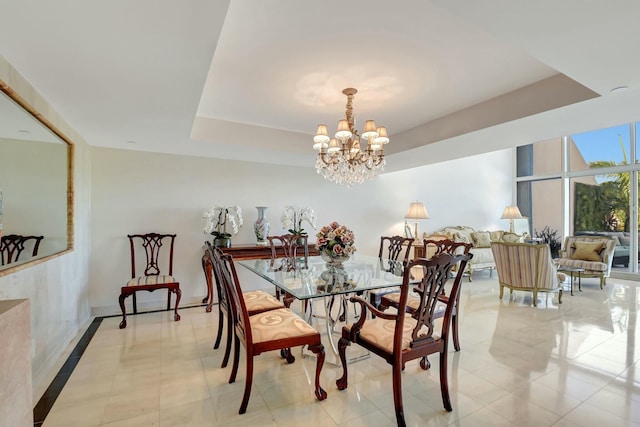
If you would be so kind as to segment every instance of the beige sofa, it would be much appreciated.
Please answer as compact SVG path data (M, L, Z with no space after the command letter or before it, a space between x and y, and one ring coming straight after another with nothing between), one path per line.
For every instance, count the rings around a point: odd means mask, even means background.
M422 238L436 240L446 238L460 242L474 244L470 252L474 257L467 263L466 272L468 273L469 281L471 281L473 272L481 270L490 270L490 274L496 267L494 257L491 248L491 242L496 241L500 242L517 243L523 242L527 236L507 232L502 230L494 231L478 231L471 227L467 226L449 226L430 234L424 233Z

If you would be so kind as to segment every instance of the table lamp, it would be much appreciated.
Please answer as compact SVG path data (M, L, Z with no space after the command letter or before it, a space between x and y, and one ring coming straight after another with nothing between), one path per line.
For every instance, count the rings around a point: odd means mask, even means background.
M418 219L428 219L429 216L424 204L416 201L411 203L409 209L405 215L405 219L415 219L414 239L418 239Z
M514 206L506 206L504 210L500 219L509 219L510 221L510 233L514 233L514 219L519 219L523 218L517 206L513 205Z

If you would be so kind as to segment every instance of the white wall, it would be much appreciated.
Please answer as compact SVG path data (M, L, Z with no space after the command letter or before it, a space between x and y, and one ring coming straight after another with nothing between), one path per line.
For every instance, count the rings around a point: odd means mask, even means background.
M433 230L449 225L464 224L483 229L506 229L509 223L499 219L505 205L511 205L512 150L506 150L380 176L372 181L349 188L326 181L310 167L290 167L92 147L92 245L91 249L89 301L95 315L117 314L119 289L130 277L130 266L127 234L145 232L171 232L177 234L174 273L180 280L184 305L196 303L204 297L206 290L200 263L203 241L211 237L202 233L202 212L215 205L240 205L244 211L245 225L232 240L236 243L255 243L253 223L257 218L256 206L268 206L267 217L271 224L270 234L282 234L280 219L284 206L290 204L309 205L316 211L319 227L335 220L352 228L356 236L356 245L362 253L377 255L380 234L403 234L404 215L411 201L418 200L425 202L431 218L420 222L420 231ZM166 292L142 293L138 296L138 306L160 308L166 303ZM309 166L313 164L313 152L309 152Z
M32 345L32 362L34 402L38 400L55 373L52 369L69 343L90 318L88 299L89 232L91 167L89 154L90 150L83 140L27 82L0 56L0 78L24 98L75 143L76 159L74 171L75 179L74 229L75 239L75 251L43 263L0 277L0 299L13 299L26 298L30 300Z

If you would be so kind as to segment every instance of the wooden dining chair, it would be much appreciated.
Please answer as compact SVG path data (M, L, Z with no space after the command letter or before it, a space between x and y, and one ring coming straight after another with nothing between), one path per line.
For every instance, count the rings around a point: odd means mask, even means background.
M447 362L448 338L452 315L464 269L468 260L472 258L471 254L452 255L444 253L431 259L419 258L409 263L404 273L397 313L382 312L361 297L351 297L350 300L361 305L363 314L356 323L344 326L338 345L339 354L343 368L343 375L336 382L338 389L343 390L348 387L348 368L346 354L346 348L354 342L381 357L392 366L394 404L398 426L405 426L402 392L402 371L408 361L438 353L440 358L440 386L444 406L447 411L452 411L448 388L448 366ZM456 263L458 268L446 306L444 318L439 333L435 334L436 328L434 314L440 296L444 291L446 283ZM407 313L406 308L409 295L412 267L421 267L425 274L415 290L420 296L419 306L413 313ZM367 318L367 309L374 313L376 318Z
M283 352L294 347L306 345L316 355L315 395L318 400L326 400L327 394L320 384L320 376L325 357L325 351L321 341L320 333L312 327L299 316L289 309L283 308L260 313L250 316L248 311L246 302L236 272L232 256L226 253L221 257L222 261L221 277L223 285L228 293L235 320L234 361L229 383L235 382L239 363L240 343L244 346L246 353L246 373L244 394L239 410L240 414L246 413L252 386L253 377L254 357L268 351L279 350L284 358ZM293 359L286 358L288 363L292 363Z
M299 268L308 268L308 262L309 253L308 244L308 235L301 235L287 234L281 235L266 236L271 249L271 262L270 266L273 271L291 271ZM280 290L276 286L275 291L276 298L280 299Z
M435 240L427 239L423 243L423 251L425 258L430 259L443 253L452 254L468 254L473 245L469 243L458 242L448 239ZM458 310L460 295L459 291L454 306L452 316L452 334L455 351L460 351L458 317ZM378 308L383 311L390 307L398 308L400 296L400 291L384 295ZM438 297L440 303L434 314L434 319L444 317L445 309L449 297L445 292ZM420 300L418 294L410 294L406 306L407 311L411 313L418 308ZM423 363L430 367L429 360L425 358Z
M119 326L121 330L127 326L126 316L125 299L129 296L133 295L133 312L137 315L137 308L136 291L147 291L152 292L158 289L167 289L168 293L167 304L167 311L171 309L171 293L176 293L176 299L174 313L174 320L179 321L178 307L181 297L181 292L179 283L173 275L173 262L175 234L146 233L148 234L133 234L127 236L130 243L131 269L131 279L121 289L119 300L123 318ZM144 260L143 274L139 277L136 272L136 260Z
M381 261L381 271L393 272L403 271L403 267L408 263L411 249L414 239L395 235L397 236L381 236L378 256ZM399 288L383 288L369 291L369 299L371 304L377 307L380 303L382 296L388 293L397 292Z
M215 288L217 292L219 304L218 329L216 339L213 348L218 349L221 343L222 335L226 318L226 329L227 331L225 351L221 366L222 369L227 366L230 355L233 338L233 329L234 319L228 294L222 284L221 272L223 251L218 247L212 246L209 242L205 242L206 246L205 251L205 276L207 281L215 282ZM283 303L267 293L261 290L249 291L243 293L249 315L252 315L279 308L285 308ZM210 288L213 289L213 283L209 283Z
M16 262L18 261L20 256L30 243L33 243L31 253L31 257L37 256L40 244L44 237L45 236L27 236L14 234L0 235L0 251L1 265L5 265Z

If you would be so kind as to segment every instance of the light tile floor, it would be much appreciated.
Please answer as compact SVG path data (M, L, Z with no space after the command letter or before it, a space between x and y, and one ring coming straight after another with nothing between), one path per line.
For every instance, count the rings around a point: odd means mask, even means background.
M438 380L438 357L431 357L432 370L425 372L415 363L409 364L403 374L405 414L409 426L554 426L558 427L619 426L640 426L640 334L638 330L639 283L610 279L605 289L600 291L597 279L582 279L583 292L566 293L560 306L555 295L540 295L537 309L532 306L532 293L518 292L499 301L497 281L480 272L471 283L463 282L460 319L462 351L450 353L450 385L454 411L449 413L443 409ZM316 426L395 426L390 368L376 356L350 365L349 389L339 392L334 384L342 369L325 363L321 381L329 396L323 403L315 400L312 389L315 360L298 356L294 364L288 365L274 352L256 357L254 385L246 415L237 415L244 385L244 358L235 384L228 384L229 369L220 369L223 350L211 349L217 326L217 312L207 313L200 307L181 310L182 321L174 323L171 312L129 316L126 330L118 330L119 318L105 318L45 421L44 427L240 426L249 425L289 427L308 424Z

